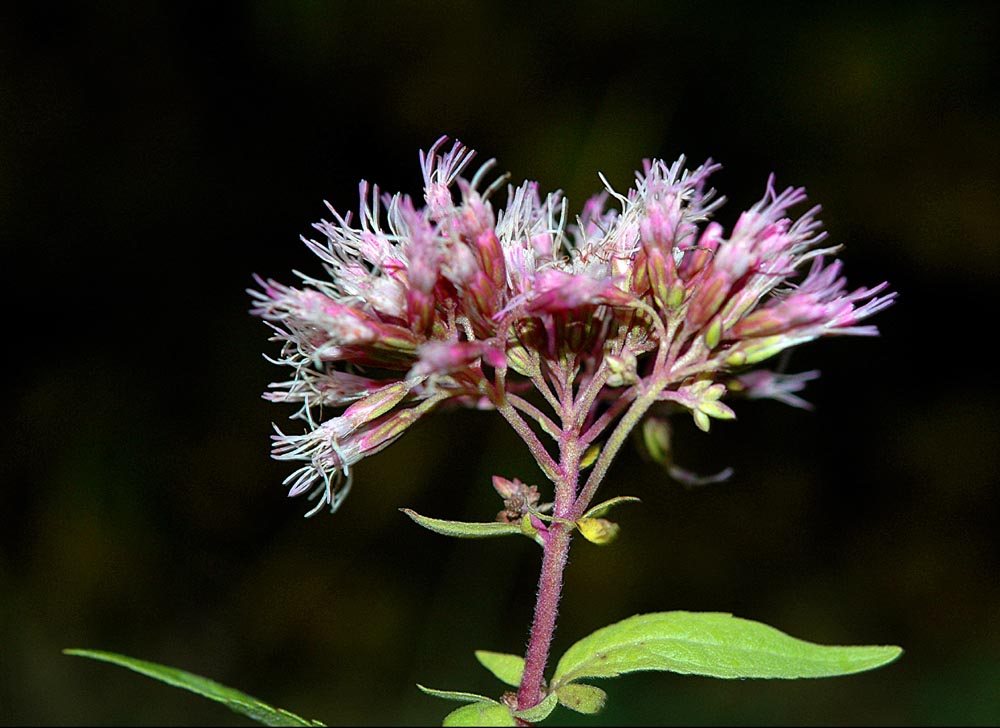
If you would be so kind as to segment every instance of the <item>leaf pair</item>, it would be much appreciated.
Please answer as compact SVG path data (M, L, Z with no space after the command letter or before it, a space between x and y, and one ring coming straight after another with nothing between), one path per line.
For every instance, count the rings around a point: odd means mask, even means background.
M554 708L556 702L577 712L591 714L598 712L604 705L607 695L603 690L594 686L579 684L564 684L553 688L539 706L549 705L544 717ZM525 659L515 655L479 650L474 654L481 664L500 680L511 686L519 687L524 669Z
M443 699L469 703L454 710L444 718L442 726L517 726L519 720L532 724L540 722L549 716L558 703L584 713L596 713L603 705L605 694L599 688L575 684L566 686L558 692L549 693L539 704L527 709L519 710L507 704L478 694L438 690L419 685L418 688L426 694ZM516 656L490 653L504 658ZM599 695L599 704L594 699L594 695ZM514 693L507 693L513 702ZM482 654L477 651L477 658ZM588 689L592 694L585 694Z
M453 711L444 718L443 726L473 725L515 725L517 718L534 724L548 717L558 703L579 713L594 714L602 708L606 699L606 693L598 687L579 684L568 684L549 692L539 704L524 710L517 710L501 702L478 694L436 690L418 685L419 690L435 697L473 703ZM515 688L519 686L525 665L524 658L511 654L480 650L475 652L476 659L496 677L506 684ZM513 700L514 693L506 693Z

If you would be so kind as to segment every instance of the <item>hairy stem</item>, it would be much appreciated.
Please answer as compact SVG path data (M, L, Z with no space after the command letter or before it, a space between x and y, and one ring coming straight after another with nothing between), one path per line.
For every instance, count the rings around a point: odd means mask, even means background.
M543 699L544 670L546 666L555 629L558 607L573 528L572 524L556 520L550 523L545 544L535 609L528 647L525 658L525 666L518 692L518 710L532 707ZM581 449L578 431L564 429L559 441L560 457L559 476L555 481L555 499L553 514L557 519L564 519L574 505L579 476ZM570 411L571 407L564 407L564 411ZM564 420L564 427L569 423Z
M555 627L559 600L561 595L563 574L566 564L572 534L565 524L553 523L550 527L543 558L534 616L529 644L525 659L525 667L519 688L517 704L519 710L527 709L539 703L543 697L542 691L544 675Z

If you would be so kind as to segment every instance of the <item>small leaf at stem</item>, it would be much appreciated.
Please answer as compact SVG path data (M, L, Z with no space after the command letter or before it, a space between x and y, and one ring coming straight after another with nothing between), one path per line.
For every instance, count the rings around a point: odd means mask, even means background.
M465 692L440 690L426 687L417 683L418 689L430 696L448 700L452 700L462 702L497 702L492 699L478 694Z
M517 655L480 650L476 650L475 655L478 661L497 678L506 684L515 687L519 686L526 662L523 657Z
M530 538L531 538L544 547L544 542L538 530L531 521L531 516L529 513L525 513L520 522L520 529L522 534Z
M551 693L544 699L533 707L523 710L513 712L514 717L533 723L539 722L545 719L555 708L558 702L557 694Z
M799 640L761 623L738 618L726 613L699 613L676 611L637 615L599 630L571 646L559 661L551 684L554 689L578 679L589 677L611 677L624 673L643 670L659 670L724 678L811 678L845 675L879 667L896 659L903 651L896 646L826 646Z
M528 514L542 521L553 523L560 523L571 529L576 527L575 521L557 516L552 516L545 514L538 510L528 507Z
M602 518L582 518L575 523L584 538L593 543L599 545L606 545L612 542L617 536L620 529L617 524Z
M441 725L445 726L513 726L517 725L515 718L511 714L509 708L495 701L488 702L478 702L458 708L447 715Z
M571 683L560 686L555 693L560 704L579 713L592 714L599 712L604 707L607 697L606 692L595 686L577 683Z
M423 516L409 509L399 509L419 525L430 530L443 535L464 538L486 538L523 533L520 523L490 522L477 523L442 520Z
M582 518L594 518L602 516L611 508L621 503L628 502L641 502L639 498L630 496L619 496L610 499L590 508L587 512L583 514Z
M109 652L81 649L67 649L62 652L68 655L85 657L123 667L172 686L183 689L227 706L233 711L268 726L324 726L321 722L302 718L288 711L273 707L249 695L198 675L174 668Z

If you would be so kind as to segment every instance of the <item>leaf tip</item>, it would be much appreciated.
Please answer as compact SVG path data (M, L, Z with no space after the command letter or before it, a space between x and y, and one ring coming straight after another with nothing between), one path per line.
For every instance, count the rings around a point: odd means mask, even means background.
M885 664L891 663L899 659L905 652L904 648L896 645L886 645L882 647L886 651L887 657Z

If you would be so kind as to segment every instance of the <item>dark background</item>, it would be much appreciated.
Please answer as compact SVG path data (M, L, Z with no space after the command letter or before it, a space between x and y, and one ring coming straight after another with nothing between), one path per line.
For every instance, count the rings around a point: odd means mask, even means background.
M998 13L993 5L929 3L811 8L701 3L334 3L261 1L244 3L21 4L0 14L0 235L5 306L0 493L0 722L7 724L245 724L223 708L121 670L60 655L62 647L98 647L186 668L327 723L435 724L452 706L420 695L413 684L498 694L501 688L474 660L472 650L523 651L537 576L538 550L527 540L455 542L417 528L396 510L401 505L444 518L489 519L501 505L488 484L491 473L537 479L524 449L496 415L464 411L433 418L359 468L355 490L338 515L302 519L308 503L284 497L285 465L269 460L269 427L292 413L259 398L267 383L284 374L262 359L268 330L246 313L252 272L293 282L292 268L318 275L320 267L297 238L326 213L322 200L354 210L359 179L416 194L421 182L416 153L446 132L514 174L566 190L576 210L599 187L598 170L624 190L645 156L722 161L715 185L731 200L719 216L726 225L762 194L766 175L809 187L854 286L892 281L899 303L876 318L882 338L816 341L793 355L790 370L823 369L808 391L813 414L771 402L737 403L738 419L703 435L685 421L676 432L679 462L704 472L735 466L730 484L685 491L627 449L609 475L602 494L638 494L645 503L620 507L621 538L608 549L578 542L572 554L555 651L599 627L638 612L678 609L731 611L817 642L904 645L903 659L874 673L823 681L727 682L662 674L635 675L604 683L611 703L598 720L558 714L577 723L996 724L1000 717L1000 607L996 339L1000 208Z

